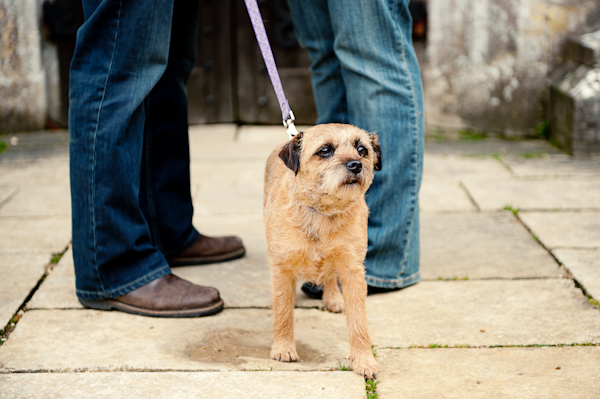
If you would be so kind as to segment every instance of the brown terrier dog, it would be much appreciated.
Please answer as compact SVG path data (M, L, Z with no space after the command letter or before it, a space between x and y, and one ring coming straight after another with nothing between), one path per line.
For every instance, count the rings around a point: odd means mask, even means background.
M324 286L323 302L332 313L346 310L351 350L350 357L355 372L372 380L379 369L372 353L367 326L365 303L367 292L363 262L366 256L368 211L364 196L374 177L374 170L381 170L381 153L377 137L353 126L338 124L325 124L310 128L273 152L267 162L265 181L264 216L266 228L269 264L271 272L274 321L274 341L271 352L271 358L282 361L298 361L293 330L296 280L302 278ZM343 297L337 282L341 282Z

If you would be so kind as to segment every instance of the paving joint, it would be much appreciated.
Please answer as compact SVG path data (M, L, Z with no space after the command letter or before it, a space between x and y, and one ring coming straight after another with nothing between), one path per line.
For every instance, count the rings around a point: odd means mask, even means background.
M13 192L8 195L4 200L0 201L0 209L11 200L19 193L20 189L20 187L16 187L13 191Z
M581 342L579 343L568 343L546 344L506 345L471 345L467 344L463 345L453 345L455 346L437 344L421 345L414 345L406 347L395 347L391 346L383 347L378 347L379 350L400 350L423 349L429 350L440 349L492 349L509 348L513 349L524 348L540 348L549 347L553 348L574 347L595 347L600 346L600 342Z
M28 311L27 304L33 297L60 259L69 248L70 246L70 242L61 252L53 253L51 256L50 262L44 267L44 274L39 279L36 284L31 290L7 324L0 332L0 347L7 341L10 335L16 328L18 323L26 311Z
M464 183L465 182L460 181L459 184L459 185L461 188L465 193L471 202L475 207L477 211L477 213L481 213L482 212L482 208L479 205L475 200L473 196L468 189Z
M584 287L574 276L567 266L563 264L550 248L545 245L534 233L528 225L518 216L519 210L515 211L517 212L512 212L515 217L524 227L531 235L542 248L547 251L549 255L553 258L558 265L561 270L568 276L570 276L565 278L571 279L574 283L575 287L581 290L584 296L585 295L592 306L600 311L600 308L592 302L598 303L598 299L593 298Z

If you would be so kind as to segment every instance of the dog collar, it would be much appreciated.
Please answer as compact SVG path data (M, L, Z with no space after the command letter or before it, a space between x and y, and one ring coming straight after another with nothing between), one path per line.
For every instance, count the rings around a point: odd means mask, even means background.
M313 207L309 206L308 205L308 209L315 213L316 213L322 216L329 217L329 216L321 212L320 212Z

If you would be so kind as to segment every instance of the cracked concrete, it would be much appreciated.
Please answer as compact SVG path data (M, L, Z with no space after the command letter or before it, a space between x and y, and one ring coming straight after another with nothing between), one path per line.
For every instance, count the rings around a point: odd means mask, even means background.
M596 160L577 160L559 153L542 141L505 142L493 139L469 142L437 141L426 144L424 181L421 196L421 283L403 290L367 298L369 328L381 368L377 388L379 398L560 397L587 398L596 395L599 365L600 313L578 287L596 300L600 299L598 248L600 241L599 165ZM213 125L190 128L194 223L204 234L240 234L248 252L243 259L216 265L173 268L174 273L192 281L218 287L226 303L225 311L212 317L193 319L158 319L83 309L75 295L72 253L69 248L26 305L25 312L0 349L0 398L146 397L214 397L365 398L364 379L345 370L349 348L345 316L324 311L321 301L309 299L298 290L295 317L300 363L282 363L268 359L272 336L268 273L262 213L262 175L266 156L286 136L280 127ZM63 252L70 241L67 146L66 131L49 136L22 135L27 147L10 147L0 158L0 325L5 326L44 273L53 253ZM515 216L505 205L521 209ZM529 158L518 154L543 154Z

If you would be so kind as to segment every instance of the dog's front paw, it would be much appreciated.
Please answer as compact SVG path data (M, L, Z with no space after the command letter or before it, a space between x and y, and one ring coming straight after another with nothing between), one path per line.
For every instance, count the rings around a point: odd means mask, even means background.
M376 374L380 371L377 363L373 356L369 354L365 356L357 356L352 359L352 367L354 372L365 377L366 378L371 380L375 378Z
M325 296L324 294L323 298L323 302L326 308L330 311L336 313L342 313L344 310L344 303L342 295L338 293L338 295Z
M271 358L278 361L289 362L294 362L299 360L299 357L294 346L295 345L288 345L274 344L271 350L270 354Z
M329 283L324 286L323 295L322 299L325 306L329 311L336 313L340 313L344 311L344 300L339 288L337 284L338 284L336 279L333 283Z

